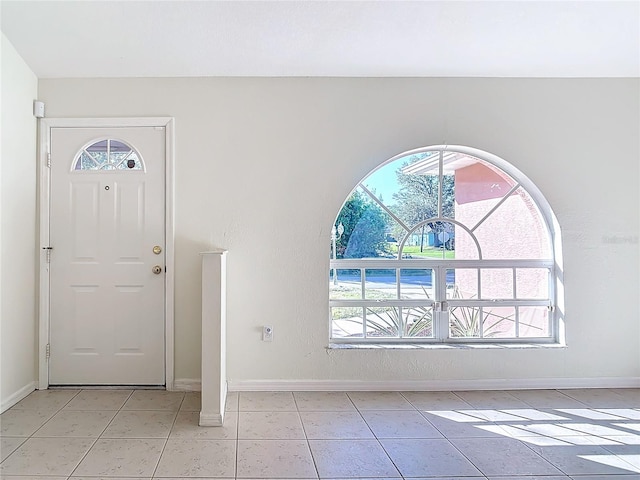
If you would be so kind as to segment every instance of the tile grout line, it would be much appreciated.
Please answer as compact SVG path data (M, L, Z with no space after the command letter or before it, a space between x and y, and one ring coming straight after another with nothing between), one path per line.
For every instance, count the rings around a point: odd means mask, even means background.
M236 436L235 440L236 444L235 458L234 473L234 479L237 479L238 474L239 460L239 436L240 414L240 398L241 392L238 392L236 402ZM226 401L225 403L225 409L226 407ZM229 412L225 412L225 415Z
M165 451L172 431L174 427L182 405L184 403L186 396L183 392L181 401L177 409L171 426L168 432L159 456L153 471L150 478L155 478L156 473Z
M406 399L412 405L413 405L421 416L423 418L437 431L442 435L443 439L428 439L431 440L446 440L448 444L461 454L477 471L481 473L486 480L488 478L480 468L474 463L461 451L452 443L445 433L439 430L436 425L429 421L430 420L424 416L423 411L426 412L426 410L421 410L416 407L410 400ZM455 395L459 399L470 406L469 402L457 395L452 391L447 392ZM385 451L386 453L386 448Z
M447 437L445 435L445 440L457 451L479 472L486 478L489 478L489 475L487 474L477 465L461 450ZM470 437L464 437L460 439L468 439L472 437Z
M526 442L517 438L507 437L504 438L511 438L517 441L522 445L528 449L544 462L559 471L561 475L565 475L567 478L571 478L568 473L563 470L534 450L533 446ZM519 398L514 395L510 395L521 401L528 406L536 410L541 410L535 407L525 400ZM561 395L565 395L561 392L555 389L553 391ZM576 399L567 396L567 397L577 401ZM500 425L496 423L496 425Z
M453 442L460 440L476 440L480 441L486 437L465 436L450 438L442 432L425 416L426 412L421 410L412 402L408 400L402 392L397 392L410 404L413 409L404 411L417 411L420 415L429 424L438 432L442 435L442 439L447 440L450 445L464 458L472 465L479 470L477 466ZM41 425L29 436L25 437L17 437L23 439L22 443L15 448L5 461L13 455L26 442L31 439L52 438L62 438L66 439L73 438L82 438L89 439L92 437L72 437L68 436L56 437L36 437L37 432L42 430L46 424L50 424L54 417L63 411L72 412L76 410L66 409L73 399L81 395L84 390L80 390L60 408L57 410ZM133 389L129 394L115 414L102 430L102 433L98 434L94 441L68 476L60 475L60 478L66 478L73 480L73 476L87 456L95 446L99 440L104 439L105 432L113 423L118 415L122 412L133 412L137 410L124 410L126 404L135 392ZM581 477L571 476L564 471L565 469L557 466L535 450L535 444L531 445L526 441L519 438L506 436L504 434L499 437L516 441L518 445L523 445L526 447L539 458L556 469L558 473L547 473L546 475L554 476L557 475L566 478L583 478ZM615 451L616 446L608 446L597 444L598 447L623 461L624 465L629 465L629 471L624 473L611 473L603 474L602 478L631 478L624 475L632 475L633 472L637 473L637 467L623 458L624 452L616 454ZM386 440L386 437L381 440L375 433L364 417L364 413L370 412L376 410L360 410L354 403L352 398L345 392L347 397L355 409L359 416L364 422L380 445L390 461L399 473L399 469L382 444L382 440ZM180 410L186 401L186 396L184 393L175 413L174 418L165 441L164 446L158 458L152 477L155 478L160 462L164 453L172 432L177 422L177 418L180 414ZM289 392L293 397L295 408L300 422L302 426L303 433L313 461L316 475L319 477L319 473L315 458L311 450L310 443L302 417L305 412L300 410L299 402L294 392ZM240 400L240 394L238 394L236 401L237 404L238 420L236 427L236 453L235 457L236 467L234 478L238 479L239 443L239 430ZM543 400L545 397L533 397L526 401L512 394L509 394L519 400L524 404L533 409L539 409L530 404L540 403L537 399ZM592 436L596 438L604 438L601 431L599 434L576 431L576 435L583 435ZM598 408L590 406L579 400L571 398L584 408L598 412ZM604 421L598 421L590 419L587 415L588 422L600 425L607 425L614 420ZM490 423L498 426L505 422L514 421L512 420L504 420L503 422L499 421L487 421ZM509 405L507 402L506 408L496 407L491 408L500 411L505 410L509 410ZM525 474L521 473L513 473L513 477L524 478ZM628 421L633 420L632 418L621 417L620 421ZM335 415L339 411L333 410L326 410L330 413ZM629 408L640 412L640 408L634 408L632 404ZM582 417L573 419L572 421L582 421ZM398 437L398 439L410 439L414 437ZM489 478L489 474L480 473L485 478ZM45 474L38 474L34 476L44 478ZM31 409L26 411L34 412L38 410ZM393 412L394 410L384 410L379 411ZM596 475L588 478L601 478ZM540 410L546 410L548 409L540 406ZM557 393L565 397L568 396L559 392ZM469 404L464 399L460 399L466 404ZM482 402L482 397L478 397L481 404ZM558 410L553 408L548 407L549 410ZM497 479L504 474L498 474ZM17 475L25 476L22 472ZM633 399L629 399L628 402L633 402ZM619 392L617 396L623 397ZM431 439L426 437L419 437L420 438ZM143 411L154 411L152 410L140 410ZM82 411L92 411L90 410L79 410ZM523 420L528 421L524 416ZM473 405L468 405L473 409ZM102 412L108 411L103 409ZM448 392L455 394L456 392ZM263 410L259 412L265 413ZM589 403L594 404L594 402Z
M73 475L80 465L85 459L94 446L96 445L98 441L115 418L126 402L130 398L133 393L133 389L132 391L122 404L120 408L112 418L107 424L99 435L97 435L95 439L91 445L87 450L80 460L76 465L68 476L69 480ZM84 390L80 390L74 398L79 395ZM69 402L68 401L67 406ZM104 410L99 411L105 411Z
M402 473L399 467L393 459L380 440L374 433L374 437L381 448L389 460L396 470L403 480L405 477Z
M17 452L20 447L26 443L26 441L30 439L32 437L11 437L14 438L20 438L24 440L17 446L15 448L5 459L0 462L0 465L4 464L4 462L10 458L15 452ZM7 438L11 438L9 437L4 437Z
M75 395L69 398L69 400L51 414L51 416L33 432L28 436L18 438L24 438L24 441L19 444L5 459L0 462L0 465L3 464L21 448L26 442L30 440L39 437L34 437L35 433L36 433L42 428L55 416L78 395L80 394L81 390L78 390ZM17 408L16 411L39 411L36 409L23 409ZM28 396L21 400L22 401L35 392L41 390L35 390L28 395ZM6 411L9 411L21 402L19 402ZM48 389L44 391L50 391ZM77 468L77 466L73 469Z
M36 433L46 425L59 413L76 397L80 394L82 390L78 390L75 395L69 398L69 400L56 410L54 410L50 417L31 434L28 438L32 438ZM15 409L21 411L29 411L32 409ZM33 409L34 411L38 411L37 409ZM48 389L44 391L49 391ZM37 438L39 437L34 437Z
M431 423L428 418L426 418L422 411L418 411L426 421L433 425L436 430L442 434L444 439L457 451L475 468L486 478L490 477L482 471L479 466L474 463L463 451L458 448L446 434L438 429L436 425ZM481 408L476 407L454 391L448 392L454 395L463 402L467 404L473 410L481 410ZM479 420L487 421L492 424L499 426L497 423L479 418ZM474 439L475 437L461 437L458 439ZM512 439L521 443L528 447L525 443L517 439ZM451 409L453 411L458 413L461 409ZM539 455L537 455L545 461L547 460ZM516 400L521 400L512 395ZM495 408L492 410L503 410ZM547 461L551 465L555 467L554 465ZM530 405L523 401L524 404ZM486 437L476 437L478 438L484 438ZM429 412L425 410L424 413ZM510 438L509 436L504 438Z
M416 406L410 400L405 397L406 400L413 405L416 410L421 417L430 425L441 435L443 439L448 439L447 435L442 431L432 422L423 414L428 413L428 410L421 409ZM452 394L460 400L467 404L467 405L471 406L470 404L460 397L456 395L454 391L447 391L446 393ZM400 394L404 397L402 393Z
M526 442L518 439L514 439L517 440L535 454L550 465L555 468L564 475L568 478L573 478L560 467L556 465L534 450L533 446ZM588 409L592 407L590 407L582 401L562 392L557 389L552 389L553 392L568 398L581 404ZM532 408L536 410L541 410L542 408L533 406L528 401L521 400ZM558 408L548 408L554 411L558 411ZM606 451L610 451L603 447L602 447ZM544 437L548 437L547 435L543 435ZM576 431L577 434L581 432Z
M365 424L369 429L375 440L396 470L400 478L405 478L398 466L391 457L389 453L385 448L381 441L366 420L361 410L357 406L351 397L349 397L357 411L360 416ZM402 398L410 404L415 410L415 406L410 402L406 399L402 393L398 392Z
M316 459L311 448L311 446L305 427L304 423L302 419L302 415L300 411L296 397L295 392L291 392L298 416L300 422L307 446L310 455L313 463L316 474L316 478L320 479L320 475L317 464Z

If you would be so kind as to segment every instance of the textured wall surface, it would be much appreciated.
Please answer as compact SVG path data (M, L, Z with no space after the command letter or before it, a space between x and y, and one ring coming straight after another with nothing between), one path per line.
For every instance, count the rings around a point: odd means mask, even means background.
M164 79L40 80L39 92L50 117L174 116L176 120L175 205L176 217L176 379L200 377L200 252L215 247L228 248L228 376L231 381L274 380L433 380L640 377L640 337L638 293L638 182L639 80L276 78L168 78ZM437 144L468 145L497 155L512 163L538 186L555 212L563 231L567 348L552 350L328 350L328 261L331 224L346 197L359 180L387 158L409 149ZM274 342L261 342L261 326L267 324L274 326Z
M32 104L37 95L37 78L17 53L9 41L2 34L1 45L1 103L2 119L1 123L0 200L1 217L0 262L0 328L1 332L0 365L0 399L3 406L18 392L32 385L36 378L35 344L36 326L36 244L36 120L33 115Z

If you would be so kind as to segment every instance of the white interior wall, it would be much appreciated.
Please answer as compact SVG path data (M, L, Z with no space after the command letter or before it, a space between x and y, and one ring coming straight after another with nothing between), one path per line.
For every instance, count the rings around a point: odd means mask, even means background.
M426 386L452 382L504 380L509 384L557 385L579 380L595 386L608 379L640 379L640 330L638 292L639 119L640 85L637 79L540 79L157 78L151 79L40 79L38 96L46 102L48 117L174 116L176 120L176 327L175 379L197 379L200 375L200 252L215 247L228 248L228 376L232 388L255 387L259 382L304 381L321 382L414 381ZM464 350L328 350L328 265L331 225L344 199L360 179L385 159L408 149L443 143L472 146L502 156L527 175L547 197L563 229L566 294L567 349ZM274 342L261 342L261 326L274 325Z
M36 121L32 113L33 100L37 98L37 78L2 33L1 44L1 64L0 185L0 335L1 339L0 362L0 410L4 410L34 389L36 377L36 309L35 305L36 285L35 261L36 239Z

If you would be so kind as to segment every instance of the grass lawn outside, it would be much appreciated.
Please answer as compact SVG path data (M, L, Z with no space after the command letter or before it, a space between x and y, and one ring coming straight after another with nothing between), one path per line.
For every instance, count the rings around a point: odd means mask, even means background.
M409 246L405 245L403 249L403 253L412 257L423 258L455 259L455 250L447 250L442 248L429 246L424 246L422 253L420 250L420 246ZM398 251L397 243L390 243L389 245L391 253L397 255Z

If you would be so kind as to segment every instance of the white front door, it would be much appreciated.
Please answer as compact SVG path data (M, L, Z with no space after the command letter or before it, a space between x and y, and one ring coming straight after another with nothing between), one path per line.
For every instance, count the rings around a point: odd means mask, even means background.
M165 378L165 127L84 128L53 128L51 132L50 235L50 334L49 385L164 385Z

